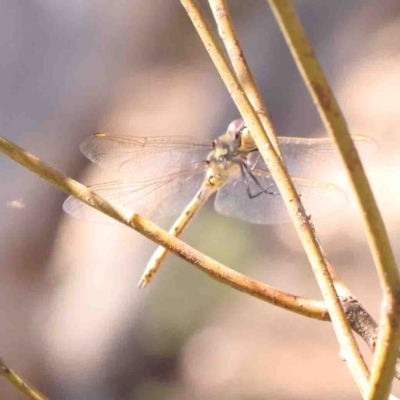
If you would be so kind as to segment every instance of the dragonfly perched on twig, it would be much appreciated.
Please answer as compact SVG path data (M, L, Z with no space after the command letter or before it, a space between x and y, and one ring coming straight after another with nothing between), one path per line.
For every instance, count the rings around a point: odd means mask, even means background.
M289 216L271 175L263 162L258 156L258 152L242 119L231 122L224 134L213 140L202 140L188 136L166 136L142 137L97 133L87 138L80 147L84 155L104 168L115 170L127 176L128 179L91 186L93 191L106 198L155 220L180 214L169 232L177 237L197 212L212 194L217 192L215 207L221 214L257 224L276 224L289 221ZM295 186L307 211L314 216L326 215L342 207L347 201L343 191L333 184L299 177L307 168L316 169L335 162L337 158L333 141L329 138L315 139L279 137L282 154ZM93 222L111 219L70 196L64 203L64 210L73 216ZM168 251L160 246L151 258L138 286L144 287L156 272ZM374 142L365 136L353 136L359 149L371 147Z

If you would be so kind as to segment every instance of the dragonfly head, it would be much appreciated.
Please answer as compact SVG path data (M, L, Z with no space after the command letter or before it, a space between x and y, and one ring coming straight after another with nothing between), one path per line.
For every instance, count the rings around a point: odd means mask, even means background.
M224 136L226 136L228 141L231 141L235 148L236 149L238 149L241 145L241 139L242 131L245 127L245 123L244 123L243 119L238 119L236 120L235 120L230 123Z
M241 132L244 127L244 123L242 119L238 119L231 122L228 127L225 133L219 137L214 141L214 152L217 159L220 158L225 158L229 160L231 158L238 153L238 150L241 145Z
M227 136L234 145L235 151L241 153L248 153L253 151L257 149L253 139L250 132L245 123L242 119L238 119L231 122L228 127L225 136Z

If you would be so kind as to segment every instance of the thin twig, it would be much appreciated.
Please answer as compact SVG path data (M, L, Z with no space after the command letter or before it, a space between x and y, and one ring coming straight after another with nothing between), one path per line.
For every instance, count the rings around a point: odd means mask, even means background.
M310 318L323 321L330 321L329 313L323 302L290 294L252 279L221 264L193 249L179 240L169 235L154 224L137 215L135 218L136 224L132 225L128 222L132 213L126 210L116 206L92 192L91 190L70 178L63 175L21 148L0 136L0 151L37 175L43 178L63 191L80 199L94 208L110 216L133 229L140 231L147 237L159 243L163 242L174 253L200 269L215 279L238 290L268 303ZM341 301L345 303L346 314L353 315L349 318L352 329L360 335L372 349L371 334L377 326L375 322L359 303L355 306L354 299L343 285L339 290ZM352 301L352 307L346 305ZM367 317L362 316L367 313Z
M350 371L361 392L366 390L368 382L368 370L356 343L330 277L325 260L299 197L289 176L281 160L269 140L257 115L224 57L206 22L202 12L195 0L180 0L192 21L203 43L222 78L230 94L252 134L257 146L275 181L293 221L320 287L326 304L330 314L334 329L340 345L341 353L348 363ZM270 131L270 135L275 133Z
M236 35L227 6L226 0L216 0L209 3L218 25L218 32L223 41L233 68L238 79L246 95L260 119L262 123L270 141L279 155L282 156L277 135L269 135L269 133L274 131L266 106L255 82L254 77L249 67Z
M333 93L326 79L300 21L290 0L268 0L283 33L287 43L327 130L334 137L358 201L362 214L370 247L378 273L383 293L383 304L379 334L373 361L368 399L384 399L388 396L394 371L400 343L400 278L395 260L384 224L356 149L350 135L345 119Z
M48 397L45 396L36 389L25 382L25 380L13 370L6 365L4 361L0 357L0 375L4 376L4 378L8 380L15 388L24 394L28 397L33 400L48 400Z
M75 197L88 205L113 218L127 226L135 230L184 259L215 279L238 290L269 303L302 315L319 320L329 320L328 312L323 302L293 295L257 281L231 269L187 245L152 222L137 214L106 200L75 180L65 176L34 156L8 140L0 136L0 151L37 175L55 185L61 190Z

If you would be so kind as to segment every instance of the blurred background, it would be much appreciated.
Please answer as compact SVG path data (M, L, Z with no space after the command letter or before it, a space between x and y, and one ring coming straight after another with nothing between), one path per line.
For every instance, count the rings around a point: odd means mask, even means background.
M136 285L155 245L128 228L87 223L70 217L61 211L65 195L2 155L0 159L0 357L52 399L118 400L157 399L354 399L360 397L344 362L339 359L339 349L330 324L295 315L228 288L171 255L151 285L140 291ZM178 0L99 1L1 0L0 5L0 133L59 170L87 184L99 183L113 176L93 165L79 151L79 143L96 130L137 135L191 135L212 139L222 133L238 113ZM400 94L400 3L395 0L371 0L335 1L297 0L295 6L354 133L366 134L379 142L379 150L368 162L368 172L388 228L396 256L400 259L398 240L400 216L399 192ZM185 231L183 239L208 255L252 277L298 295L322 298L292 225L256 226L218 215L211 200ZM229 1L238 35L280 136L325 136L324 130L270 11L265 1ZM381 293L358 212L350 194L348 207L335 214L315 221L321 241L341 277L375 318L379 319ZM5 381L0 379L0 398L12 400L24 398ZM392 392L400 396L400 385L396 382ZM370 352L360 344L369 363Z

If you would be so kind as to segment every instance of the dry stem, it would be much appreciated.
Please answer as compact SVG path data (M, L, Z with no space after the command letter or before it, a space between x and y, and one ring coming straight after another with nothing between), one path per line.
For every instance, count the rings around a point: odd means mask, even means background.
M351 373L361 391L364 392L368 383L368 371L354 338L330 277L325 260L311 225L292 182L280 158L274 149L265 132L257 114L250 103L236 77L231 70L214 38L196 1L192 0L181 0L214 64L221 76L234 101L254 138L255 142L275 181L292 218L301 241L311 264L330 314L334 329L340 345L341 353L347 361ZM272 130L269 135L275 135Z
M7 366L0 357L0 375L2 375L18 390L24 394L28 397L33 400L48 400L48 398L41 393L36 389L29 385L14 371Z
M21 148L1 137L0 138L0 150L8 156L37 175L43 178L63 191L78 198L94 208L112 217L122 223L138 231L158 244L164 244L168 249L220 282L268 303L307 317L323 321L330 321L328 310L323 302L290 294L252 279L225 266L215 261L190 247L161 229L151 222L136 214L131 218L132 213L114 205L92 192L86 187L70 178L63 175ZM352 296L339 280L338 289L342 300L346 305L345 309L350 318L349 319L352 329L360 335L373 350L374 344L373 332L376 332L376 323ZM3 367L3 374L8 379L18 375L6 375L4 371L11 371ZM400 365L396 375L400 376ZM20 378L20 382L24 381Z
M400 280L397 267L384 224L357 152L349 132L345 119L319 64L315 54L290 0L268 0L283 33L287 43L327 130L334 137L358 201L362 214L370 247L379 276L383 293L383 302L380 328L372 368L368 399L386 399L389 394L400 343Z
M163 246L180 257L192 264L215 279L240 291L262 300L305 316L320 320L329 320L329 315L323 302L293 295L257 281L231 269L194 249L145 218L124 208L110 202L93 192L89 188L70 178L65 176L31 154L11 142L0 136L0 150L8 156L37 175L55 185L61 190L69 194L129 227L137 231L158 244Z
M274 131L268 111L256 84L254 77L249 67L236 35L227 6L226 0L215 0L210 2L210 6L218 25L218 32L223 41L233 68L238 79L246 95L260 119L262 123L270 141L279 155L282 156L277 136L273 134L271 135Z

